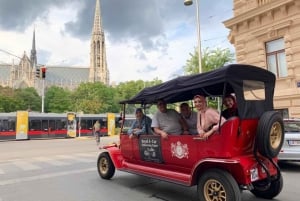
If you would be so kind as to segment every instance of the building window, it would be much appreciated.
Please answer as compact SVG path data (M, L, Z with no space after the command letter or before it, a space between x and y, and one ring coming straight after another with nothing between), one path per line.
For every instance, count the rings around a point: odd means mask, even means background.
M267 42L266 45L267 65L269 71L273 72L276 76L277 77L286 77L287 75L287 68L285 51L284 46L284 39L282 38L279 39Z

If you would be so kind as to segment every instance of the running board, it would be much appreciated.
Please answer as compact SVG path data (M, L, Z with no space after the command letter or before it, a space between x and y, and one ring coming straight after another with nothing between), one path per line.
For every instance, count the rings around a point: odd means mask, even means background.
M118 170L136 174L144 176L174 183L186 186L191 186L191 175L189 174L180 173L178 172L161 169L158 168L148 167L141 165L130 163L123 161L122 168L118 169Z

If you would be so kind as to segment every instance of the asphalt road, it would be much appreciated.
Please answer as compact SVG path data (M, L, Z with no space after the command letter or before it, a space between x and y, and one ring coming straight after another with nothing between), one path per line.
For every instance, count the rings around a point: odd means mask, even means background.
M89 138L81 138L79 139L61 139L0 142L0 201L108 201L196 201L196 187L185 187L123 172L117 171L114 177L110 180L103 180L98 175L96 165L97 157L99 152L93 139ZM299 200L300 194L298 183L300 178L300 162L298 163L285 163L281 165L284 181L284 188L280 195L273 200L279 201L294 201ZM249 192L245 191L242 195L242 201L263 201L263 199L258 199ZM113 141L118 141L117 137L105 137L100 139L102 144L107 144Z

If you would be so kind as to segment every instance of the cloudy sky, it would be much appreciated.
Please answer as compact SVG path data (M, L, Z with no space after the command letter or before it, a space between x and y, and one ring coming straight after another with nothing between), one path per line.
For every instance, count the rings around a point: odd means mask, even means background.
M183 68L197 44L196 13L195 0L192 6L184 6L183 0L100 0L102 21L106 39L107 62L110 73L110 80L117 83L132 80L142 79L148 81L157 78L165 81L177 75L183 74ZM36 33L36 43L38 63L47 65L68 66L89 67L90 40L93 23L96 0L0 0L0 64L18 62L24 51L29 57L32 44L32 35L35 27ZM222 22L232 17L232 0L200 0L201 40L202 49L207 47L211 49L219 48L233 48L227 39L229 31L224 26Z

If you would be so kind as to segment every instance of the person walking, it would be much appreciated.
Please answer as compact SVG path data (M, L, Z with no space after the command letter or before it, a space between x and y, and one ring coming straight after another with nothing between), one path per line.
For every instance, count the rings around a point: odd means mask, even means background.
M96 139L96 142L98 146L100 143L100 131L101 125L98 120L97 120L93 126L93 132Z

